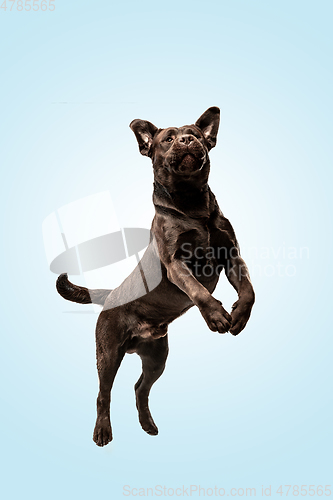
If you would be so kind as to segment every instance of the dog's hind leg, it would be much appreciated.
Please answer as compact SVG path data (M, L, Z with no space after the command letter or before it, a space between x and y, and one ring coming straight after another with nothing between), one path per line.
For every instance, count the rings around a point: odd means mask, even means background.
M150 390L155 381L160 377L164 370L166 361L168 354L168 340L167 336L140 343L136 350L137 354L141 357L142 363L142 373L139 379L135 385L136 403L138 411L140 424L145 431L151 435L158 435L158 429L151 415L148 404L148 399Z
M94 442L99 446L106 446L112 439L112 435L110 415L111 390L117 371L126 352L126 348L121 338L122 333L117 320L117 315L102 312L98 319L96 330L96 343L97 365L99 380L99 393L97 399L97 418L93 436Z

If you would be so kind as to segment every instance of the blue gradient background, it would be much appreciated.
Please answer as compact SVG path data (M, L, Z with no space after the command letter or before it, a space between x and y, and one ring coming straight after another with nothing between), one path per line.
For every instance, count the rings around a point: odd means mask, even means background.
M159 484L173 488L193 484L209 487L255 487L261 497L261 486L272 486L272 499L279 484L332 484L332 338L331 316L332 80L332 2L319 1L230 1L106 2L55 0L55 12L0 12L1 62L0 126L2 270L1 411L1 490L3 499L60 499L123 498L123 485L148 488ZM232 222L251 271L256 294L256 305L246 330L236 338L211 332L194 308L170 327L170 353L165 373L151 391L151 409L160 431L159 437L149 437L139 427L132 388L141 371L139 357L126 356L113 388L112 416L114 443L100 450L92 441L98 385L95 363L94 328L97 314L79 314L85 307L64 302L55 292L55 276L47 268L41 229L44 218L64 204L109 189L122 227L149 226L154 212L151 201L152 173L149 160L139 155L136 141L128 125L133 118L147 119L161 127L194 122L205 109L215 104L222 109L218 145L211 153L212 170L210 184L224 213ZM229 309L235 298L235 292L223 277L215 294ZM296 248L299 256L293 259L282 249ZM300 258L299 248L307 247L310 253Z

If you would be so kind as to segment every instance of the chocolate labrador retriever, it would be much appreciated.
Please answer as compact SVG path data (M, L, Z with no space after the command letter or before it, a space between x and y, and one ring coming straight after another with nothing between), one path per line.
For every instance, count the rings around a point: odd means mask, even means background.
M110 394L114 379L125 353L136 353L142 358L142 374L135 385L136 403L142 428L151 436L159 433L149 410L148 399L151 387L164 370L168 352L167 326L194 305L198 307L210 330L237 335L243 330L250 316L254 300L254 293L246 265L240 254L238 244L231 223L222 215L216 200L207 183L210 169L209 150L215 146L218 130L220 113L218 107L210 107L193 125L160 129L148 121L136 119L129 125L136 137L141 154L151 158L154 172L154 190L153 199L155 214L151 229L151 241L141 261L129 277L115 290L92 290L74 285L68 281L67 274L60 275L57 281L57 290L65 299L81 303L96 303L104 306L98 318L96 330L97 362L100 386L97 401L97 418L93 439L98 446L104 446L112 440L110 417ZM212 296L222 269L238 294L238 299L232 308L231 316L223 307L221 302ZM134 292L144 280L147 294ZM161 277L157 285L149 288L149 283L154 281L159 269Z

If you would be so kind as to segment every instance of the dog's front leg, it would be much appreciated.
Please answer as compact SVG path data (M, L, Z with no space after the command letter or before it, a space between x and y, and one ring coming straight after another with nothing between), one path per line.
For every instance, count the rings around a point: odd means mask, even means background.
M232 323L230 331L233 335L238 335L244 328L248 322L255 299L254 291L251 283L248 269L244 261L239 254L239 248L235 247L231 250L234 255L229 258L225 267L226 275L229 281L238 293L238 300L233 304L231 316L232 318Z
M231 325L231 317L226 310L222 307L222 303L214 298L204 286L197 280L188 267L185 262L178 259L172 259L170 263L166 266L168 279L182 290L192 301L199 309L209 328L213 331L217 331L220 333L224 333L228 331Z

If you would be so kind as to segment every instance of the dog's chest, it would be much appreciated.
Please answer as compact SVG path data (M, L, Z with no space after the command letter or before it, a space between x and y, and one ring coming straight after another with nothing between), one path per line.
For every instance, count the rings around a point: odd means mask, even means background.
M210 262L213 257L211 250L211 234L207 226L204 222L200 224L200 229L197 230L197 237L195 242L196 250L196 260L202 260L205 262Z
M192 229L184 232L180 235L179 242L180 243L178 253L182 260L185 260L188 265L197 267L199 265L215 265L216 258L213 246L212 245L211 231L205 219L192 222Z

